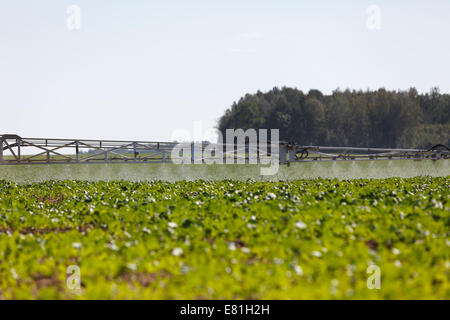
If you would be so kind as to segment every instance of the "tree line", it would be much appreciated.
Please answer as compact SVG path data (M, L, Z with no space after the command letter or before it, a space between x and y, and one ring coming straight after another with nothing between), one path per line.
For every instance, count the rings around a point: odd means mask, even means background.
M225 135L225 129L280 129L280 140L291 141L306 145L405 148L428 148L437 144L450 145L450 95L440 93L438 88L432 88L429 93L419 94L415 88L404 91L390 91L382 88L374 91L336 90L329 95L325 95L318 90L310 90L307 94L297 89L284 87L280 89L276 87L265 93L259 91L255 94L247 94L232 105L218 121L218 129Z

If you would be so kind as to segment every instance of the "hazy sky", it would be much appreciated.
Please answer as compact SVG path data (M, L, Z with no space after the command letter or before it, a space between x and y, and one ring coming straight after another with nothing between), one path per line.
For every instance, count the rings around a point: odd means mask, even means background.
M336 88L373 89L384 87L390 89L406 89L414 85L420 92L428 92L432 86L439 86L442 92L450 93L450 1L296 1L228 0L218 1L70 0L0 0L0 133L16 133L25 137L95 138L114 139L169 140L174 130L181 128L192 131L194 121L202 121L204 129L213 128L225 109L246 93L269 90L275 86L291 86L306 91L314 87L327 94ZM70 30L67 23L68 17L73 28L74 15L66 13L70 4L80 7L80 28ZM380 29L374 28L373 11L366 11L371 4L380 9Z

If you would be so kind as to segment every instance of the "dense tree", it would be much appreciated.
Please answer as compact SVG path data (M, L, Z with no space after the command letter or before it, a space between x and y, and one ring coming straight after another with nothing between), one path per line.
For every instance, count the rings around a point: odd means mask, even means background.
M415 88L404 91L389 91L382 88L375 91L336 90L330 95L324 95L318 90L311 90L306 94L299 90L285 87L281 88L276 87L265 93L259 91L253 95L248 94L232 105L219 120L218 127L224 134L225 129L276 128L280 129L280 139L287 141L295 141L302 144L325 145L342 145L368 147L417 147L426 148L439 143L450 144L450 95L440 93L438 88L432 88L428 94L419 94Z

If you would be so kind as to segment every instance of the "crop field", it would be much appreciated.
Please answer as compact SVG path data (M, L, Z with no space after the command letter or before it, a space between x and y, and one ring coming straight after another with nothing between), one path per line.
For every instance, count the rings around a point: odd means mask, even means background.
M343 161L294 163L289 167L285 165L279 167L278 173L272 176L260 176L261 165L237 165L233 164L225 165L179 165L167 163L163 164L134 164L130 163L124 164L71 164L29 165L25 164L17 165L0 165L0 179L22 183L43 182L49 180L68 180L111 181L123 180L132 181L151 181L160 180L173 182L185 180L192 181L201 179L218 181L229 179L244 181L251 179L258 181L290 181L302 179L327 178L349 179L358 178L382 178L399 177L406 178L420 176L444 177L450 175L450 161L441 160L437 161L384 160L380 161Z
M450 175L442 177L429 177L343 180L318 178L287 181L224 180L218 181L49 181L21 183L0 180L0 299L9 299L253 299L450 299ZM375 264L380 272L380 289L368 288L368 267ZM68 286L70 266L76 266L81 284L79 289Z

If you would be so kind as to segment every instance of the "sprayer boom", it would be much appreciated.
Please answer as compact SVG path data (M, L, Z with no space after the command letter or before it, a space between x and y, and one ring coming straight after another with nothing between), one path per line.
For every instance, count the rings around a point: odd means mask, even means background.
M173 162L172 151L180 144L173 142L106 140L59 139L45 138L23 138L14 134L0 135L0 164L5 165L17 164L68 163L168 163ZM189 159L191 163L202 163L207 159L234 158L239 163L261 163L264 158L278 154L280 164L290 164L296 162L329 161L393 160L437 160L450 158L450 149L443 145L437 145L429 149L400 149L378 148L315 146L304 146L290 142L280 142L275 144L268 142L269 146L264 148L250 144L219 145L214 153L213 157L205 157L205 149L211 144L207 143L184 143L189 153ZM278 146L278 150L274 150L274 146Z

